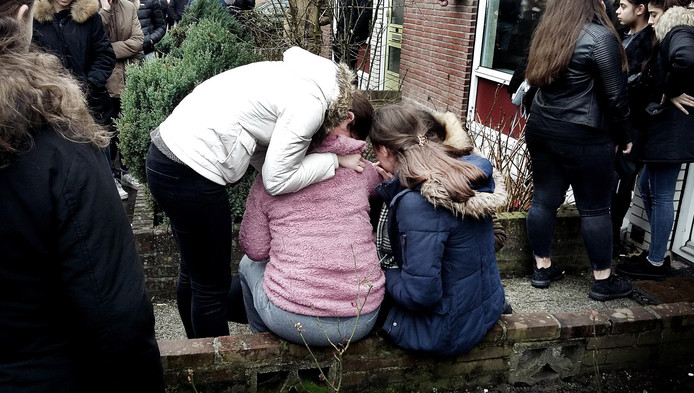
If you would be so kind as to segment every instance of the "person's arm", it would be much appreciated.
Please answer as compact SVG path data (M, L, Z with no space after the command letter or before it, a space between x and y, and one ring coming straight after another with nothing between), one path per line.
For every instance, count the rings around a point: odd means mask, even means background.
M417 204L416 197L405 195L399 203L396 211L401 247L403 251L401 269L389 269L385 270L386 280L386 289L396 303L412 311L433 311L443 298L443 292L441 276L441 263L443 256L448 232L441 232L428 225L423 224L427 219L436 220L435 215L431 211L421 212L421 201ZM391 238L391 245L395 243Z
M249 193L239 235L239 242L242 248L249 258L255 261L262 261L269 258L270 244L271 239L268 218L263 208L267 194L262 185L262 179L259 174L255 180Z
M131 21L131 33L127 40L111 42L117 59L128 59L138 54L142 49L144 41L144 36L142 32L140 23L137 17L137 11L133 4L130 17Z
M159 0L153 0L152 3L151 15L152 31L145 39L143 46L144 51L147 53L153 51L153 46L163 38L166 32L166 21Z
M631 142L633 133L631 128L629 104L627 94L627 74L622 69L621 57L619 56L621 45L618 38L612 34L604 34L597 38L593 52L593 56L596 68L595 74L596 82L596 87L600 92L601 97L605 98L606 112L610 121L611 132L616 143L623 148Z
M692 97L685 93L685 88L692 85L690 81L694 73L694 33L690 30L681 29L674 32L669 45L667 55L670 68L665 81L665 96L670 99L672 103L685 113L688 113L686 106L692 107Z
M366 183L370 198L376 196L375 187L379 184L384 180L376 169L375 164L363 159L365 165L362 174L366 179Z
M91 46L93 57L93 61L90 68L87 73L87 79L95 88L104 88L108 79L113 71L116 63L116 59L115 54L105 30L100 17L95 15L89 22L91 27Z
M161 361L154 333L154 318L151 304L145 288L145 279L129 220L116 191L110 171L103 163L103 151L86 144L70 150L72 161L68 166L64 184L55 188L54 197L56 209L55 226L55 254L59 262L55 267L56 281L62 290L55 294L63 299L61 303L65 320L69 321L72 332L90 345L90 355L99 363L97 368L102 374L93 378L118 384L123 375L128 375L127 381L137 381L141 391L164 392Z
M265 161L262 168L263 182L266 189L272 196L297 191L307 186L333 177L339 165L337 156L333 153L319 153L306 155L313 134L318 131L323 121L323 107L317 99L303 100L297 99L291 107L283 108L276 122L267 151Z

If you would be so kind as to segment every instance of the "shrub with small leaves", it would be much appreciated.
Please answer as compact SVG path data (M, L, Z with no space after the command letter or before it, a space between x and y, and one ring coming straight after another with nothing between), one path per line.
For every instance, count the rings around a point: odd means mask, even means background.
M133 175L141 181L146 180L145 159L150 140L149 133L166 119L180 101L200 83L223 71L259 60L254 53L250 43L240 39L233 33L239 29L238 22L214 0L197 0L195 4L187 9L184 19L173 31L177 31L183 38L179 46L172 45L169 54L164 57L146 61L141 65L129 66L126 72L126 85L122 95L122 113L116 123L120 133L120 149L124 160ZM176 38L169 43L177 44Z

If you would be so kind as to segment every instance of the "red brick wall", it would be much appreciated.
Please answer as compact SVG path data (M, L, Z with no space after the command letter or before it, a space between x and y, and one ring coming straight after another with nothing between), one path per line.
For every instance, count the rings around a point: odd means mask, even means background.
M400 74L403 98L422 104L429 108L441 111L446 110L463 117L467 109L471 76L478 0L450 0L448 7L442 7L434 0L425 1L405 1L405 7Z

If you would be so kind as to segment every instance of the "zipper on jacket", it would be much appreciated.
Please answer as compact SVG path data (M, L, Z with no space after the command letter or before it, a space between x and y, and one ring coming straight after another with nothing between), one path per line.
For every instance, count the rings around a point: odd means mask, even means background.
M406 233L401 236L401 254L402 252L401 258L404 264L406 257L406 241L407 235Z

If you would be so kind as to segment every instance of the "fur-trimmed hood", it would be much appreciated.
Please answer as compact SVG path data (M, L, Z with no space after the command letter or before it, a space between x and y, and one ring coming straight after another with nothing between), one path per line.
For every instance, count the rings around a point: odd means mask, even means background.
M356 77L353 71L344 63L337 64L328 59L317 56L299 47L292 47L284 52L283 61L292 67L294 71L305 79L314 81L321 90L328 105L326 116L324 120L326 133L331 130L347 117L352 105L352 99L356 87L354 83Z
M474 194L467 202L456 202L452 201L446 190L441 183L435 180L425 181L421 186L421 194L427 201L435 206L439 206L451 211L457 215L468 216L475 218L479 218L492 215L502 206L505 204L508 196L504 184L503 178L499 172L494 170L490 162L484 158L474 154L461 158L461 160L473 165L482 170L487 176L486 183L473 186Z
M70 10L70 15L74 21L80 24L85 22L92 16L98 13L99 9L99 0L74 0L71 5ZM40 23L48 23L53 22L55 11L50 0L40 0L36 2L34 14L34 19Z
M686 7L676 6L669 9L663 14L655 25L654 28L658 41L662 42L665 37L674 27L683 25L688 26L694 26L694 1Z
M483 170L487 174L490 186L475 189L475 195L465 203L453 202L448 195L445 189L440 183L429 181L422 184L421 193L429 202L436 206L440 206L459 214L466 216L480 217L494 213L497 209L505 204L508 196L503 177L500 172L489 163L475 146L456 115L450 112L433 112L433 116L446 129L446 138L444 144L460 149L473 147L472 155L463 159Z
M420 187L420 193L428 202L435 206L444 208L453 212L454 214L476 218L485 217L493 214L506 203L508 196L502 174L475 148L470 138L455 114L448 112L444 113L435 112L431 113L437 121L445 127L447 137L443 143L459 149L473 147L472 154L460 158L461 160L475 166L484 172L486 176L486 182L473 186L474 196L464 203L452 201L442 184L435 180L425 181ZM384 199L390 200L403 189L396 175L394 179L381 185Z
M473 147L473 154L481 155L474 146L467 132L466 132L457 116L451 112L433 112L432 114L436 121L444 127L446 131L446 138L443 143L458 149L463 149Z

